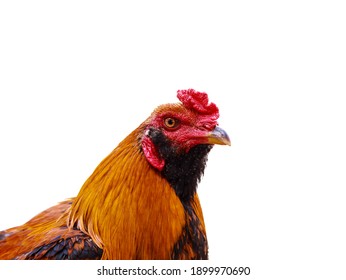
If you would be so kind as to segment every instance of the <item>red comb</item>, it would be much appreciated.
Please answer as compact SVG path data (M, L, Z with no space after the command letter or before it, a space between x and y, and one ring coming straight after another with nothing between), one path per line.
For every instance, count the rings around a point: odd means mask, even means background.
M219 110L217 106L213 103L209 103L209 101L207 93L195 91L194 89L188 89L186 90L179 90L177 91L177 95L178 99L182 102L185 107L190 109L196 111L201 114L210 115L211 118L215 120L218 119L219 115Z

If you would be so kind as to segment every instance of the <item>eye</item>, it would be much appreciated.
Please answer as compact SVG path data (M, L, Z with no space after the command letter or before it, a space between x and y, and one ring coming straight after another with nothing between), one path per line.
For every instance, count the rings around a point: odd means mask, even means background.
M176 119L171 117L168 117L164 119L164 123L165 127L169 129L173 129L177 128L177 127L179 123L180 122Z

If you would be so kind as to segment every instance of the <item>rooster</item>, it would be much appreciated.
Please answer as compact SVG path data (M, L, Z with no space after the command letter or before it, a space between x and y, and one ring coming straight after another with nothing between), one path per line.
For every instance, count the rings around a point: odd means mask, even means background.
M141 259L208 259L208 244L202 210L196 190L205 168L208 154L214 144L230 145L230 140L226 132L218 126L219 111L217 106L209 101L206 93L190 89L178 91L177 96L181 103L162 105L155 109L149 118L123 140L96 168L84 184L75 198L67 200L42 212L23 225L5 230L0 232L0 259L116 259L120 260Z

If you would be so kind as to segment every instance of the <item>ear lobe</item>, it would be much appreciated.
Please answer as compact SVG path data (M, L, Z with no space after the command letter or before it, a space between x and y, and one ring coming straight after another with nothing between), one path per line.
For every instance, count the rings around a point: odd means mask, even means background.
M159 155L159 154L155 146L151 140L148 136L144 136L144 137L142 140L142 148L145 156L149 163L155 168L160 171L164 168L165 162Z

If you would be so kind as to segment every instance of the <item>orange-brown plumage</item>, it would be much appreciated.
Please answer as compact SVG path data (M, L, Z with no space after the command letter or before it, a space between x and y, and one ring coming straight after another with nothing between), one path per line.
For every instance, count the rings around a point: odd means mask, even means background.
M196 190L197 184L203 172L207 154L213 144L229 144L229 138L223 131L216 127L218 114L217 107L209 103L206 95L191 90L182 93L180 99L183 103L162 105L155 110L151 116L121 142L98 166L82 187L77 197L58 204L39 214L24 225L0 232L0 259L182 259L206 259L208 255L208 247L202 211Z

